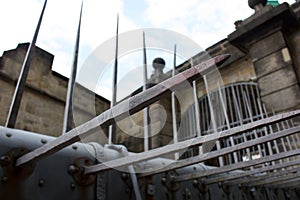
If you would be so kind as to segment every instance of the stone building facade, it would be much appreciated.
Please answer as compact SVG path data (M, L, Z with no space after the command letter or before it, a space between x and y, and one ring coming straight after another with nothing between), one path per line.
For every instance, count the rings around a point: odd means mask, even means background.
M63 124L66 94L68 82L68 79L57 73L51 70L53 60L54 56L47 52L37 47L36 47L27 80L15 128L55 136L61 136ZM15 49L4 52L0 60L0 107L1 111L0 120L0 124L4 125L6 120L8 111L10 106L17 81L29 43L24 44L19 44L17 48ZM109 108L109 101L98 95L96 95L87 89L77 84L76 91L80 93L80 99L75 99L76 125L79 125L94 117L98 114ZM95 105L88 105L85 103L85 99L91 99L95 99Z

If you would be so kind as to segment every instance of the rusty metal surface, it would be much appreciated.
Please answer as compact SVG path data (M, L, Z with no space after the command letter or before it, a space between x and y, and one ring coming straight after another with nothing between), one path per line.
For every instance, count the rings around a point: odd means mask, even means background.
M75 142L80 140L80 137L85 137L90 134L101 126L103 127L112 124L115 119L121 118L128 112L132 114L153 103L160 98L163 94L167 93L171 89L177 86L184 81L188 80L192 80L200 76L201 73L204 73L211 69L213 66L222 64L226 60L229 58L229 55L222 55L211 59L185 71L171 78L164 81L157 85L118 104L112 108L104 112L98 116L74 129L73 129L66 134L59 137L55 140L50 142L35 150L19 158L16 163L16 167L27 163L36 161L46 156L54 153Z

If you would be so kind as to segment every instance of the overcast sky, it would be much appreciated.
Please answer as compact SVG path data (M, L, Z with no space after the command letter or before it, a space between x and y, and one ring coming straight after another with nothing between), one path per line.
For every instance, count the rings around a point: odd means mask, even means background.
M234 22L249 17L254 11L249 8L246 0L231 0L229 1L219 0L111 0L107 1L99 0L84 0L79 64L82 64L95 48L115 35L117 13L119 13L120 19L120 33L136 29L153 28L159 28L168 29L185 35L197 43L204 49L217 42L223 39L234 30ZM47 6L37 42L37 46L55 55L53 66L53 70L59 72L65 76L69 76L72 61L81 0L48 0ZM44 1L40 0L0 0L0 12L1 28L0 37L0 55L6 50L16 48L17 44L31 41ZM296 0L288 0L279 2L286 2L292 4ZM110 94L104 94L108 99Z

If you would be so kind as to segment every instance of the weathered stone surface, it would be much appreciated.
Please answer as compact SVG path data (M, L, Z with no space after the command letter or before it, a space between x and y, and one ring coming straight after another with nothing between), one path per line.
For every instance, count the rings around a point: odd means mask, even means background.
M152 137L151 138L151 144L152 148L156 148L170 144L174 143L173 142L173 137L160 134L158 134Z
M279 31L263 39L258 41L251 46L250 50L250 54L253 61L256 61L267 56L268 55L276 52L285 47L286 45L282 32Z
M289 46L291 54L291 56L293 60L293 62L298 79L299 81L300 79L300 45L300 29L299 27L297 31L296 31L288 37L289 42ZM299 7L297 8L299 9L298 13L300 16L300 3L298 3Z
M295 109L300 107L300 98L299 87L298 85L294 85L294 86L281 90L266 96L262 97L262 101L266 104L267 109L270 110L274 109L277 112L281 112L290 110Z
M279 70L275 72L262 77L258 79L258 82L261 94L262 97L275 92L284 88L297 84L297 79L294 70L292 66L287 66L289 67L282 68Z
M259 78L278 70L285 67L289 64L291 64L291 60L287 58L287 55L284 55L288 53L287 47L276 52L259 60L260 61L255 62L255 70L258 77Z
M35 51L27 79L25 90L22 100L19 114L17 120L16 128L57 136L61 134L63 119L67 85L68 79L52 71L51 68L53 60L53 55L37 47ZM0 108L2 113L0 116L0 124L5 125L6 118L12 99L13 94L15 89L15 85L18 78L23 61L29 44L21 44L15 49L4 52L0 63L0 91L1 95L0 104ZM91 119L101 112L109 108L109 102L105 99L97 95L83 87L79 86L77 91L80 98L75 98L75 125L81 124Z
M233 44L241 50L248 53L249 48L257 41L261 40L276 32L281 29L288 29L293 26L298 25L294 14L287 3L283 3L278 6L274 7L275 8L268 6L264 7L261 11L257 12L253 15L241 22L238 27L237 30L230 34L228 37L229 42Z

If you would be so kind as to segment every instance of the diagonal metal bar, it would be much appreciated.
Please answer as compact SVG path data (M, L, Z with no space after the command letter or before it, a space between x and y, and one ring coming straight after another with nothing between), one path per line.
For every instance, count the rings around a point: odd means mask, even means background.
M300 183L299 185L300 179L300 178L295 179L282 182L279 184L273 184L268 187L277 188L287 188L291 189L296 188L300 188Z
M7 127L14 128L15 126L19 110L22 98L26 83L26 81L29 71L35 47L35 46L39 31L42 21L45 9L47 4L47 0L45 0L45 1L35 32L32 41L29 46L24 60L18 80L10 107L5 125Z
M101 164L85 167L85 174L94 173L109 169L108 165L112 168L115 168L128 165L138 163L147 160L162 156L163 155L178 152L186 149L190 147L202 144L206 142L214 141L219 138L229 137L237 133L248 131L252 129L282 120L291 117L296 114L296 115L300 115L300 110L296 111L292 111L295 113L287 113L280 115L275 116L271 118L258 121L238 127L230 129L220 133L208 135L185 141L155 149L148 152L136 154L135 156L130 156L125 159L122 158L110 161ZM232 152L236 151L239 147L240 149L253 145L253 141L249 141L246 145L245 143L223 149L217 152L212 152L188 159L181 161L176 162L173 164L169 165L162 169L149 173L141 174L141 176L146 176L155 174L179 168L203 161L212 158ZM277 137L282 137L278 134L266 136L260 139L260 143L261 142L272 140ZM286 131L280 134L292 134L292 131L300 131L300 127L297 127L297 129Z
M145 107L156 101L163 95L182 83L184 81L191 81L199 77L204 73L210 70L213 66L220 65L227 60L231 56L227 54L228 55L221 55L202 63L158 84L151 88L130 98L123 101L112 108L104 112L98 116L87 122L73 129L67 133L48 143L20 157L16 162L16 167L27 163L36 161L46 156L54 153L62 149L67 146L80 140L80 138L85 137L101 127L105 127L111 125L115 120L124 118L129 113L133 114L139 111ZM288 117L292 117L296 113L300 114L300 111L296 111L288 114ZM286 115L279 115L274 118L280 119Z
M208 176L227 172L234 170L240 169L257 165L262 164L268 162L270 162L284 158L287 158L298 155L300 154L300 149L296 149L298 150L294 150L286 152L281 153L276 155L272 155L257 159L244 162L242 162L230 165L224 166L222 168L218 168L210 170L200 172L191 174L183 175L176 177L175 176L173 180L176 182L180 182L192 179Z
M300 165L300 160L297 160L289 162L281 163L280 163L273 165L263 167L246 171L245 171L241 173L234 174L230 174L230 176L227 174L221 174L216 176L218 177L211 177L204 180L202 181L206 184L210 184L228 181L230 181L230 184L235 185L250 182L262 179L264 178L264 176L256 177L249 177L245 178L246 176L250 176L256 174L263 173L268 171L275 170L292 166L296 165Z
M62 133L64 134L70 130L72 129L73 119L73 111L72 113L73 105L73 92L75 84L76 77L77 71L78 60L79 48L80 37L81 21L82 17L83 1L82 1L80 13L79 22L78 27L74 53L72 70L70 78L68 84L68 88L67 92L65 109L64 118L63 129Z
M294 168L298 168L299 171L299 164L299 160L295 160L297 161L293 161L284 163L280 163L275 165L269 166L265 166L258 169L263 169L259 171L262 174L255 174L255 176L253 176L228 182L228 184L232 185L241 184L241 185L244 184L248 185L249 184L255 184L259 181L263 180L263 181L273 177L275 176L279 176L285 174L290 171L296 169ZM281 169L279 170L274 170L273 172L263 173L271 170L274 169ZM289 169L285 169L288 167L293 167ZM254 175L254 173L251 174Z
M296 178L300 178L299 169L300 168L290 168L292 169L283 170L285 171L275 172L271 173L266 176L265 177L263 180L258 179L258 180L250 183L246 183L242 185L244 186L250 186L248 187L257 186L266 185L274 183L286 181L287 180L291 180Z
M272 134L273 135L264 136L254 140L245 142L240 144L238 144L232 147L228 147L220 150L208 153L201 156L189 158L170 165L163 169L164 170L171 170L182 167L197 163L202 162L206 160L230 153L243 149L272 140L284 137L285 136L293 134L300 131L300 127L296 127L296 128L279 132ZM224 167L217 169L221 171L220 173L230 171L234 169L237 169L242 168L244 161L243 163L239 162L241 163L236 163L231 165L223 166ZM176 180L181 181L187 180L191 177L195 178L199 176L200 177L207 176L202 174L204 173L202 172L196 172L192 174L183 175L180 177L175 178ZM250 160L255 163L258 159L254 160ZM260 158L263 159L267 159L270 157L263 157L265 158ZM255 166L250 164L249 167ZM218 173L214 173L212 174L216 174ZM276 155L273 156L276 157ZM259 164L258 161L257 164ZM224 171L221 170L226 170Z

